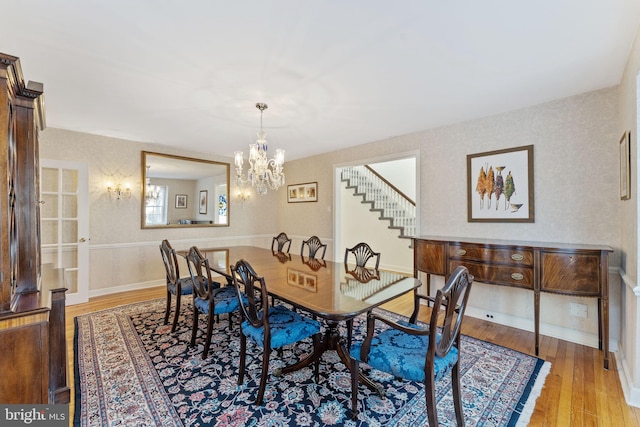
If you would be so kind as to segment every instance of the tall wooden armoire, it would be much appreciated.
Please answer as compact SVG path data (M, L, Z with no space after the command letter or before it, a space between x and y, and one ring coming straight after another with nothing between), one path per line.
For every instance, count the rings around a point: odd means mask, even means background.
M70 395L67 380L65 324L65 289L59 285L59 276L53 266L41 266L40 245L38 134L45 126L43 84L31 82L25 85L19 58L0 52L0 373L0 403L69 403Z

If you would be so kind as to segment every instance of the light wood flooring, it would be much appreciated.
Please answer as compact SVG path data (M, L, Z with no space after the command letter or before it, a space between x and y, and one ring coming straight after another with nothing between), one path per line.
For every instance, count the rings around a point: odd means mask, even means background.
M545 386L536 404L535 410L530 422L529 426L635 426L640 427L640 409L628 406L625 401L618 376L615 358L610 357L610 370L604 370L602 352L596 349L552 338L541 336L540 345L540 357L552 363L551 371L546 380ZM70 407L70 417L74 414L73 389L74 356L73 352L74 320L75 316L135 302L165 297L165 287L158 287L93 298L87 303L67 307L66 312L69 374L72 400ZM467 316L463 324L463 333L484 340L526 353L533 354L533 333L515 329ZM383 306L388 310L407 315L413 309L411 294ZM427 310L422 310L421 320L427 321Z

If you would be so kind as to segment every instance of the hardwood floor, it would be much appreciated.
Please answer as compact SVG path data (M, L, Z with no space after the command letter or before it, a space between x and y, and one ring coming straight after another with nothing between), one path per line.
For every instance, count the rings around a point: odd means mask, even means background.
M602 353L596 349L552 338L541 336L540 345L540 357L552 363L551 371L546 380L545 386L537 402L530 426L640 426L640 409L626 405L618 377L615 358L610 358L610 370L604 371ZM72 401L70 407L70 416L74 414L74 358L73 349L74 327L74 317L83 314L125 304L157 298L165 298L165 287L159 287L93 298L88 303L66 307L67 325L66 329L68 348L69 379L72 390ZM462 333L526 353L533 354L533 333L528 332L469 317L465 317ZM411 294L387 304L384 308L407 316L412 310ZM427 321L427 310L422 310L420 320Z

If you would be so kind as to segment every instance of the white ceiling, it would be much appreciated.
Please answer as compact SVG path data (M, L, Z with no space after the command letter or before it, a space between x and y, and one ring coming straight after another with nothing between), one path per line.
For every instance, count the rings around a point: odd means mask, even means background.
M267 102L263 123L271 148L285 148L289 160L511 110L618 84L640 21L640 0L465 0L451 1L413 0L260 0L226 1L114 0L3 0L0 30L0 51L20 58L26 80L44 82L47 126L172 146L227 156L253 142L261 120L255 102Z

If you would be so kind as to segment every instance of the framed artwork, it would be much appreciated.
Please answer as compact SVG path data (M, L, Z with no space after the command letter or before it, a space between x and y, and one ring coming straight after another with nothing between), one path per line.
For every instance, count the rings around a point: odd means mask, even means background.
M202 214L207 214L208 198L208 191L206 190L200 190L199 195L199 213Z
M468 222L534 222L534 178L533 145L525 146L482 153L467 155L467 180Z
M288 185L287 190L288 190L287 195L288 201L289 203L310 202L317 202L317 182L312 182L306 183L292 185Z
M178 209L186 209L187 207L187 195L185 194L176 194L175 201L175 208Z
M630 188L631 184L630 169L630 132L626 131L620 140L620 196L621 200L626 200L630 199Z

